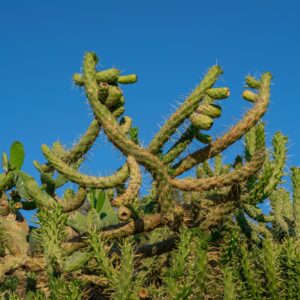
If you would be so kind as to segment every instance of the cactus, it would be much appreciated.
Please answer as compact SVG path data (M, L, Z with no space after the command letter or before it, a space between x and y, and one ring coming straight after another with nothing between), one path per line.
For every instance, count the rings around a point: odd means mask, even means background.
M258 79L246 76L246 89L242 97L253 105L240 121L215 140L201 131L212 128L215 119L221 116L222 108L214 102L230 97L229 88L213 86L223 72L219 66L211 67L200 83L164 124L145 148L139 140L139 131L129 116L124 116L125 96L119 85L136 83L136 74L122 75L118 69L97 70L98 59L95 53L87 52L84 57L82 74L76 73L73 77L74 83L84 89L94 117L85 133L71 149L64 148L59 141L51 146L41 145L46 163L33 162L40 174L41 184L21 169L24 161L24 150L20 141L12 144L9 157L4 153L2 157L3 172L0 176L0 295L6 299L55 299L89 299L93 297L106 299L300 299L300 267L299 263L300 221L300 168L291 168L292 196L284 183L287 138L279 131L273 136L271 149L266 149L264 124L261 120L268 107L270 95L271 73L265 73ZM102 128L109 141L125 156L124 164L114 173L104 177L87 175L78 169L98 137ZM244 151L231 163L225 163L221 153L244 137ZM37 227L29 227L22 214L24 210L36 210ZM149 174L152 180L149 194L140 193L143 182L142 169ZM194 152L190 151L195 140L205 145ZM270 214L266 214L260 206L270 200ZM73 183L72 189L65 187L69 181ZM174 140L176 131L180 135Z

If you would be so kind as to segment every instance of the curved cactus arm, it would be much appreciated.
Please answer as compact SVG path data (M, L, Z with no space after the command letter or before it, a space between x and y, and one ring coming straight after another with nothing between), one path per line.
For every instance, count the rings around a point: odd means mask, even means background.
M146 167L146 169L155 174L159 174L163 178L168 178L167 170L166 168L157 157L135 143L125 135L114 116L111 113L107 107L98 100L98 88L95 76L95 69L97 58L94 53L86 53L84 60L84 66L85 88L87 97L94 112L96 118L103 128L109 140L126 156L133 155L138 163Z
M199 103L205 94L206 91L211 88L218 78L223 72L219 66L212 66L209 70L201 82L184 102L176 111L167 121L156 135L148 146L148 150L153 154L157 154L163 146L177 129L184 121L187 117L188 118L197 107Z
M221 137L211 144L206 146L202 149L196 151L180 161L173 166L174 171L173 176L175 177L185 172L193 167L198 164L208 159L213 157L227 148L242 137L249 130L258 123L261 118L265 113L269 103L270 89L270 83L272 76L269 72L262 75L260 82L261 82L261 87L259 92L259 96L253 108L245 115L243 119L234 126L226 133Z
M243 182L250 176L254 174L260 170L264 162L265 158L265 150L259 150L253 157L251 161L247 163L242 167L226 174L211 177L207 178L195 179L172 179L171 184L175 187L181 190L188 191L204 191L216 188L224 187Z
M77 161L85 155L90 148L91 148L99 134L101 128L99 124L96 120L93 120L85 133L80 139L73 147L73 148L67 151L63 154L61 158L65 163L70 164L71 164ZM52 169L51 166L45 164L40 166L42 171L45 172L49 172L53 171L53 167Z
M84 156L90 148L91 148L99 134L101 128L96 120L93 120L85 133L75 145L63 155L62 160L66 162L67 164L71 164L77 161Z
M115 175L101 177L91 176L86 175L79 172L70 167L54 154L46 145L42 145L42 151L45 157L53 167L71 181L76 183L83 187L95 188L99 188L103 189L116 187L118 185L122 183L126 180L129 175L129 172L127 164L124 164L121 169L114 174Z
M135 157L129 156L127 159L127 164L129 169L130 177L130 182L127 188L124 193L120 195L112 201L112 204L117 207L122 206L130 205L137 196L141 185L142 179L139 166L134 158Z
M35 201L37 205L37 207L49 208L53 208L57 206L57 204L55 200L50 196L42 191L40 189L37 183L33 180L30 180L25 183L24 187L26 191L26 192L30 198L31 199Z
M71 212L81 207L83 204L86 198L87 192L86 188L79 187L78 191L73 197L62 199L58 199L58 203L62 206L63 212Z

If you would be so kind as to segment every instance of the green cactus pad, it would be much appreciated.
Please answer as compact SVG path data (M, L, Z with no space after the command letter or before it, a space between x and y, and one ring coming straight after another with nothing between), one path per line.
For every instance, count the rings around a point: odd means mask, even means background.
M10 159L9 163L10 169L15 170L17 170L21 168L23 164L25 156L24 148L22 144L19 142L17 141L13 143L10 150Z

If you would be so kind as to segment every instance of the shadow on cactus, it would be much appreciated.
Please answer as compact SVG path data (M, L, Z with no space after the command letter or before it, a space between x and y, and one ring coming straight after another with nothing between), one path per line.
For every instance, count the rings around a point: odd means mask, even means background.
M66 149L57 141L51 146L41 145L46 163L33 162L40 175L40 184L21 169L24 159L24 151L21 142L12 143L9 159L5 152L2 157L3 172L0 176L0 291L3 299L256 299L300 299L299 239L300 235L300 170L292 167L293 194L290 195L282 180L285 170L287 138L279 132L274 135L271 149L266 149L264 124L261 120L269 105L271 73L263 73L260 78L246 77L247 88L242 96L253 105L244 116L222 136L214 139L207 133L222 113L222 107L218 103L230 95L229 87L214 87L223 70L218 66L211 67L199 84L163 125L146 148L139 143L139 132L130 117L125 115L125 96L120 86L137 82L137 75L122 75L118 69L97 70L98 59L95 53L89 52L84 55L82 74L76 73L73 77L74 83L84 90L94 117L81 139L70 149ZM101 130L127 160L110 176L89 176L79 169ZM232 163L223 163L222 153L228 148L244 137L244 153L239 154ZM29 228L21 210L35 210L38 226ZM152 177L148 195L139 193L143 177L141 169ZM266 214L260 205L270 199L271 213ZM194 140L203 146L192 153L191 146ZM71 181L76 188L64 188ZM183 132L174 141L174 133ZM62 186L64 193L58 191Z

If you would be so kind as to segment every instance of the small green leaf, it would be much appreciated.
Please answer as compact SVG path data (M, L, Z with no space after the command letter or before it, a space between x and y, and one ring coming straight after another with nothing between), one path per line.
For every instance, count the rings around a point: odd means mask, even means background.
M20 142L16 141L12 144L10 151L10 169L15 170L17 170L21 168L23 164L25 156L24 148L22 144Z

